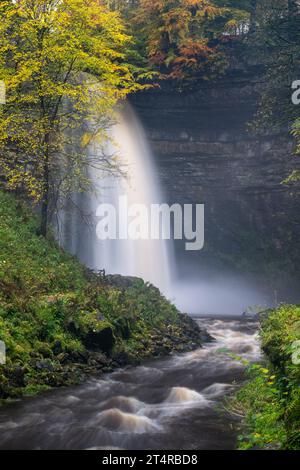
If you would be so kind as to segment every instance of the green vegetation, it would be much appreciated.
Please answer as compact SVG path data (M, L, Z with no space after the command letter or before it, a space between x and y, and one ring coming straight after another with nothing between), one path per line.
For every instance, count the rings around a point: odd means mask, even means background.
M246 32L252 29L256 1L246 0L227 0L223 1L213 0L133 0L126 2L116 0L112 2L115 8L121 12L135 41L135 56L148 72L143 75L151 79L168 80L168 86L172 83L179 87L187 87L200 81L212 79L222 74L228 65L227 54L223 46L235 40L244 38Z
M103 0L7 0L0 3L0 80L6 81L6 105L0 106L0 180L8 190L17 190L41 205L41 233L46 235L51 215L77 192L85 192L93 185L86 171L91 165L116 174L121 172L115 155L93 155L93 149L108 138L107 131L114 119L114 108L129 94L148 87L158 86L174 87L180 90L198 87L201 82L220 78L235 60L244 62L244 56L258 64L266 64L264 77L260 79L261 103L254 126L255 131L269 132L270 125L289 129L299 142L299 107L291 105L291 86L299 71L299 15L295 0L262 1L250 0ZM299 174L295 171L289 181L297 182Z
M121 172L116 155L93 155L92 148L101 147L114 120L114 108L130 93L151 86L174 87L178 90L197 88L204 80L216 81L233 63L248 57L250 64L263 67L258 87L260 102L252 130L267 136L273 130L290 130L296 141L295 152L300 154L300 127L299 108L291 103L292 82L300 78L299 55L299 9L295 0L153 0L16 0L7 0L0 3L0 78L6 85L6 104L0 107L0 186L7 191L13 191L41 207L41 218L35 218L24 204L6 192L0 192L0 340L6 342L7 364L0 366L0 399L36 393L50 387L68 385L82 381L86 376L111 370L121 365L138 362L144 358L194 347L200 343L201 332L189 318L181 315L154 287L134 278L103 277L91 272L57 246L49 233L49 221L54 212L68 202L73 194L87 191L93 185L86 173L91 166L114 173ZM251 379L238 393L234 406L246 416L246 431L240 442L240 448L300 449L300 366L293 362L295 342L300 340L300 306L282 306L262 321L261 337L267 365L250 367ZM262 272L264 278L275 276L278 267L273 259L273 244L267 242L258 248L252 234L242 233L237 263L252 249L254 262L256 253L273 262L269 272ZM285 248L290 254L290 246L296 247L292 229L285 227ZM299 171L295 171L286 182L299 183ZM291 263L286 255L286 268Z
M9 194L0 192L0 340L5 342L7 350L7 364L0 366L0 399L34 393L53 386L64 386L79 382L88 375L100 373L125 364L137 363L143 358L166 354L175 349L181 350L192 348L200 342L200 331L192 321L178 312L160 293L155 287L145 284L141 279L116 277L100 277L84 268L80 263L57 247L56 243L38 235L38 221L23 204Z
M233 407L246 416L245 421L244 433L240 438L240 449L246 449L261 448L293 450L300 450L300 319L300 306L284 305L273 311L262 321L261 330L261 338L266 364L251 366L249 371L250 375L250 380L237 394L234 400Z
M295 154L300 155L300 137L299 124L300 120L299 107L292 102L292 83L300 77L300 21L299 6L296 0L278 0L276 1L265 0L257 2L256 15L256 24L255 33L251 38L249 54L265 66L259 89L260 95L256 117L251 126L256 134L265 135L271 131L289 131L295 140ZM300 180L299 170L295 170L285 182L294 185Z
M0 175L5 179L7 188L22 191L36 203L42 203L41 232L46 236L50 211L54 211L63 198L69 197L73 190L86 191L91 183L87 177L86 168L92 165L104 169L117 170L115 160L106 156L94 155L87 151L107 137L107 130L114 120L113 111L119 101L138 88L127 62L126 50L131 40L118 13L110 11L105 2L93 0L19 0L14 2L6 1L0 3L0 79L5 81L7 92L6 105L0 107Z

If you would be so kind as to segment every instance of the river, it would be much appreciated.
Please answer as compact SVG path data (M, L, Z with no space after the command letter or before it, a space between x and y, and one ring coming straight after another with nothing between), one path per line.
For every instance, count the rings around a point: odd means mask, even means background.
M0 449L82 449L177 450L226 450L235 448L237 439L237 418L230 413L224 405L226 397L236 389L244 379L244 365L232 356L228 351L251 361L259 360L260 351L257 333L258 326L254 321L229 318L197 318L198 323L207 330L216 340L192 352L151 361L141 366L116 371L76 387L49 391L41 396L22 400L0 408Z

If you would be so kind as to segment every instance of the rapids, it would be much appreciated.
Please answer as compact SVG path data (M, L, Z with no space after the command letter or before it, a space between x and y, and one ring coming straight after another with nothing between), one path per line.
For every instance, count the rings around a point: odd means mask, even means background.
M244 380L244 365L229 354L233 353L251 361L258 361L260 353L256 323L248 320L202 318L197 320L216 340L193 352L150 361L142 366L118 370L77 387L54 390L35 398L28 398L0 409L0 449L113 449L178 450L231 449L235 448L237 439L236 418L224 407L224 399Z

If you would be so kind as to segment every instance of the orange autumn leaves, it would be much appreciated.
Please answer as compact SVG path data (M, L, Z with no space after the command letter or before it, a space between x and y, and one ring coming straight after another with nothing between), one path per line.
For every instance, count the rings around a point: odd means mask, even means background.
M223 65L222 56L216 45L211 44L212 35L208 28L215 19L223 14L223 9L216 6L209 0L140 0L134 19L136 23L142 28L147 46L147 51L150 63L158 67L161 73L161 78L170 78L183 79L193 74L201 73L203 78L209 78L208 74Z

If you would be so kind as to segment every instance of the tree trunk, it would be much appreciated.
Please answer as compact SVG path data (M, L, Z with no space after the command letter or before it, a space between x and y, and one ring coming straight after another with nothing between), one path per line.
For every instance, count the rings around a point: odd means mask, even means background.
M49 191L50 187L49 180L49 144L50 138L49 133L46 133L44 140L44 160L45 158L43 169L43 179L44 187L42 203L41 212L41 220L40 233L45 237L47 236L48 222L49 197Z

